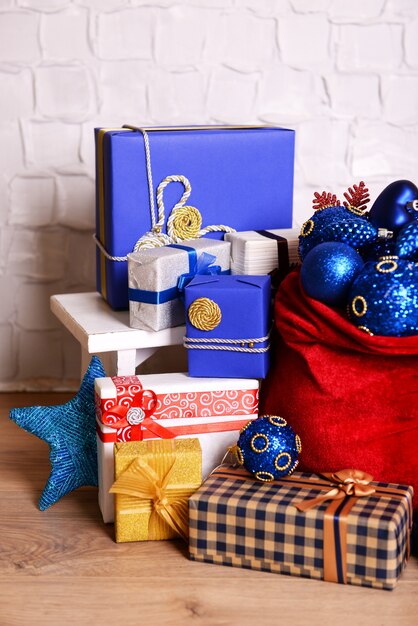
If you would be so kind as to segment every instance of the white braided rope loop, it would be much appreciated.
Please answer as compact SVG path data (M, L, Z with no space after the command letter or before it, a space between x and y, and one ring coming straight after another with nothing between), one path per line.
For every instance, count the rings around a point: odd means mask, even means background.
M123 261L127 261L127 256L114 256L110 255L95 235L93 235L93 241L94 239L96 245L104 256L109 260L112 261L122 262Z
M213 350L224 351L229 351L247 353L263 353L268 352L270 348L270 343L268 346L261 348L254 348L233 346L217 345L205 345L197 344L199 345L192 344L190 345L185 341L183 345L187 349Z
M183 337L183 344L186 349L197 349L208 350L229 351L247 353L266 353L270 348L270 343L266 346L261 348L253 347L254 345L268 341L270 337L271 330L267 335L261 338L241 339L209 338L199 338ZM248 343L248 348L244 345ZM249 347L250 343L252 347Z
M169 237L165 234L160 232L160 233L149 231L142 236L136 243L133 250L135 253L139 250L145 250L154 248L161 247L168 245L172 242Z
M148 134L145 130L141 130L144 138L144 143L146 159L147 178L148 182L149 197L152 229L153 231L157 225L156 223L154 202L153 191L153 183L151 161L151 154Z
M182 184L184 188L183 194L181 198L172 209L172 212L178 208L184 206L191 193L191 185L189 180L185 176L181 175L169 175L158 185L157 192L157 196L158 218L164 223L165 210L163 201L163 197L164 189L172 182L178 182ZM169 224L170 218L168 222Z
M199 338L183 337L183 340L188 343L203 344L210 343L228 344L232 344L253 343L253 344L262 343L268 340L270 337L271 331L265 336L260 338L242 339L213 338Z

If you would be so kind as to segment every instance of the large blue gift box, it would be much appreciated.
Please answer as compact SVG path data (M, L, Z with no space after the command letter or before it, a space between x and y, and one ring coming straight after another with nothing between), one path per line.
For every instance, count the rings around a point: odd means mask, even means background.
M233 276L204 276L195 278L185 287L186 325L186 333L184 344L188 351L189 376L211 377L265 378L269 366L271 282L270 276Z
M212 127L96 129L96 192L97 289L114 309L128 308L128 287L126 255L133 250L138 240L147 233L162 243L177 243L204 235L222 239L225 229L216 229L225 226L238 230L251 230L289 228L292 222L293 175L294 165L294 131L275 127Z

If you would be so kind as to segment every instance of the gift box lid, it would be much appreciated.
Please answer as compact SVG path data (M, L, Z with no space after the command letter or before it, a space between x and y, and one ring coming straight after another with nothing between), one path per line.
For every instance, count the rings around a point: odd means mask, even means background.
M153 374L126 376L105 377L95 379L95 390L102 399L109 398L115 398L119 393L123 395L127 394L132 396L141 389L153 389L157 395L171 394L208 392L209 393L218 393L229 390L234 391L251 389L252 390L258 390L260 382L256 379L222 378L215 378L211 379L205 378L191 377L186 373L165 373L163 374Z
M216 255L216 251L221 250L225 250L229 252L231 244L226 241L215 241L208 239L194 239L183 242L180 246L176 245L169 245L153 248L141 250L134 252L128 254L128 260L143 266L150 266L160 259L169 260L179 255L188 255L186 247L194 249L198 254L204 251L208 251Z
M233 275L229 276L196 277L186 286L185 293L187 337L199 337L237 339L241 340L253 338L258 339L268 335L270 324L270 309L271 281L270 276L250 276ZM190 321L190 307L196 299L203 297L219 306L220 319L217 325L209 330L204 330L193 325Z
M124 218L131 226L125 229L112 227L118 219L117 215L101 229L108 252L114 255L123 255L132 249L138 238L151 227L149 188L145 164L146 154L143 131L147 132L155 194L157 186L169 175L182 174L190 181L192 191L187 203L198 208L203 218L202 227L213 224L221 224L230 221L233 228L273 228L290 225L292 217L294 131L276 127L184 127L105 130L96 128L96 136L102 133L103 153L104 194L108 203L116 205L120 197L124 199ZM179 182L173 182L163 191L167 216L179 200L183 191ZM240 210L229 214L224 207L237 206L239 200ZM239 172L250 172L251 176L238 176ZM104 208L99 222L105 222ZM139 212L138 206L147 208Z
M141 408L153 421L187 419L202 421L206 418L216 418L235 419L239 416L250 417L258 412L258 399L259 381L255 379L217 378L194 378L182 373L170 373L153 375L106 377L95 379L96 410L98 434L104 433L113 434L112 439L125 441L129 439L131 429L136 423L129 418L131 408L135 415L135 408Z

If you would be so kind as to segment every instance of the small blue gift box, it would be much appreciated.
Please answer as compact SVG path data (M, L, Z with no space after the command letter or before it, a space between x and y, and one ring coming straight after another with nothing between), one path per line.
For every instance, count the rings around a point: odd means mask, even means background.
M137 242L145 233L165 244L178 243L205 235L221 239L227 227L237 230L289 228L292 222L293 173L294 165L294 131L271 127L210 127L195 127L96 129L96 199L97 289L114 309L128 308L128 277L126 255L133 251Z
M269 365L269 347L271 284L270 276L204 276L195 278L185 287L186 323L186 334L184 345L188 351L189 376L210 377L264 378L267 374Z

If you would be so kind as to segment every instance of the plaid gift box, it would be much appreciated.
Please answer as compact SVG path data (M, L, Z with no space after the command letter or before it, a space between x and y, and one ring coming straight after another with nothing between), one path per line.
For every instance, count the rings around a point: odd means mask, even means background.
M412 520L412 487L371 481L367 487L375 493L361 497L345 494L331 481L314 474L296 472L291 476L269 483L256 482L245 470L223 467L214 471L198 491L189 499L190 558L195 560L313 578L384 589L393 589L409 555L409 537ZM330 500L330 490L340 493ZM305 506L305 511L299 511L296 505Z

